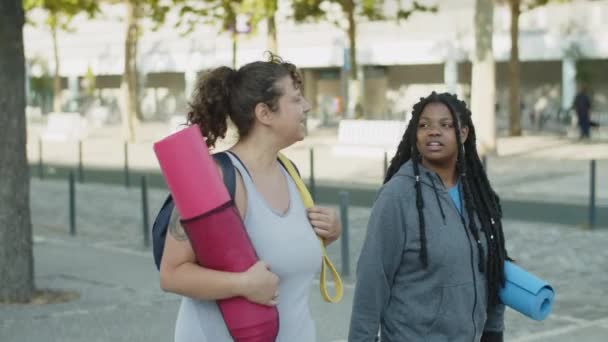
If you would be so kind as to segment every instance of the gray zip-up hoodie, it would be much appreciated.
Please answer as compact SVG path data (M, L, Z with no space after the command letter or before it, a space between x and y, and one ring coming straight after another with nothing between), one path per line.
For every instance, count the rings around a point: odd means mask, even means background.
M462 219L468 223L468 214L461 217L440 178L433 172L419 165L426 233L426 242L428 257L428 268L423 268L420 258L420 238L413 164L410 160L380 189L369 220L366 239L358 262L356 287L348 342L368 342L375 341L379 328L382 342L473 342L480 341L483 331L502 332L504 321L504 305L488 306L486 277L478 268L479 257L475 239L463 224ZM480 231L481 241L486 252L488 247Z

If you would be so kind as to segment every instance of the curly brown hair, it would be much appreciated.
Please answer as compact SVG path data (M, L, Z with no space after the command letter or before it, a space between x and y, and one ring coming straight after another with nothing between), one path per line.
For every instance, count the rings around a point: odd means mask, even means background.
M282 78L290 76L296 88L301 89L302 85L302 78L295 65L284 61L279 57L270 52L268 61L257 61L242 66L238 71L225 66L214 69L203 75L198 80L189 105L190 109L187 117L188 123L198 125L203 135L207 138L206 142L209 147L214 147L218 138L224 138L227 130L227 119L230 118L237 128L239 137L244 137L248 135L255 121L255 107L260 103L265 103L273 112L278 110L278 100L283 94L283 90L277 84Z

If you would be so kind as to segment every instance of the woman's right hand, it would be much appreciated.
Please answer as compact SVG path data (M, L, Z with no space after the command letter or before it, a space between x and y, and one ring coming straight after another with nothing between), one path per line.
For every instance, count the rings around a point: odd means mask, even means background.
M245 272L243 274L243 296L250 301L261 305L274 306L277 304L279 277L270 271L270 266L266 263L262 261L258 261Z

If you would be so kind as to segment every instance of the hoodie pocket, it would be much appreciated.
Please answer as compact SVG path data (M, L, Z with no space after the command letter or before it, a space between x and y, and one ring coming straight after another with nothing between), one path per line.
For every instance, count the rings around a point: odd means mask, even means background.
M473 312L474 296L474 290L473 281L469 282L442 287L441 296L440 307L435 318L426 335L426 342L443 342L469 340L473 339L474 333L474 325L472 316Z
M435 325L437 321L441 315L441 312L444 305L443 306L444 298L444 287L440 287L437 292L439 297L438 304L435 308L434 311L435 311L432 319L430 322L430 326L429 331L431 331Z

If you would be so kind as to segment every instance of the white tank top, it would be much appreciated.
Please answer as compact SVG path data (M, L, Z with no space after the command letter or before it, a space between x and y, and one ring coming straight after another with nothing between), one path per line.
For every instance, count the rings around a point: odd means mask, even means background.
M308 220L306 212L295 184L287 172L281 167L282 172L287 180L289 192L289 209L282 215L271 208L256 189L252 179L243 165L235 156L229 153L232 162L242 176L247 195L247 207L244 222L246 229L259 258L269 264L272 270L280 279L278 304L279 320L279 331L276 342L316 342L316 329L309 310L309 296L313 277L319 272L322 258L320 244ZM204 301L183 297L176 324L175 342L215 342L232 341L215 301Z

